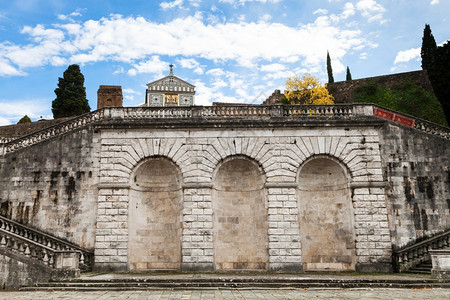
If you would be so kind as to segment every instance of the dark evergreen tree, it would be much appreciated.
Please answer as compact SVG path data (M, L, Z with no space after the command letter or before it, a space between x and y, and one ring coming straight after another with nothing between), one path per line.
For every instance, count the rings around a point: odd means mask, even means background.
M352 79L352 78L349 67L347 66L346 81L351 81Z
M52 103L52 107L53 117L56 118L66 117L80 115L90 111L90 107L86 98L86 93L84 85L84 77L80 70L79 65L74 64L69 66L63 75L63 78L58 78L58 88L55 89L56 98Z
M27 123L31 123L31 119L26 115L25 116L21 118L18 122L18 124Z
M433 87L433 89L443 109L448 123L450 124L450 90L449 86L450 80L450 42L446 42L443 46L437 47L435 51L434 61L433 65L428 71L429 78Z
M429 24L426 24L424 30L421 51L422 65L421 65L423 70L430 70L433 65L434 61L435 52L437 47L436 44L434 37L431 32L431 30Z
M334 81L332 69L330 56L328 50L327 53L327 69L328 79L328 83L333 83Z

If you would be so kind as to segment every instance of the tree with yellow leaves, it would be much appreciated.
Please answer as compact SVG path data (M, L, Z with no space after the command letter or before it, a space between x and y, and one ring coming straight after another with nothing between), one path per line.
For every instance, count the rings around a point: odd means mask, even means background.
M323 105L334 104L334 97L329 93L327 89L324 85L320 83L318 79L310 74L306 73L300 78L299 78L298 74L288 78L285 84L285 95L286 99L285 104L302 104Z

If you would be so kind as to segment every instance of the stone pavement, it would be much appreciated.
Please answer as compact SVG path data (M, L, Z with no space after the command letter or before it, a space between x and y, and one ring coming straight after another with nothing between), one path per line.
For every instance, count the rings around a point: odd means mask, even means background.
M266 300L287 299L389 299L450 299L450 289L390 289L384 288L372 289L366 288L344 289L313 289L212 289L190 290L162 290L128 291L96 291L90 292L68 291L51 291L45 292L41 291L27 292L0 292L0 299L11 300L66 299L94 300L119 299L139 299L158 300L181 299L237 299L241 300L246 299L262 299Z

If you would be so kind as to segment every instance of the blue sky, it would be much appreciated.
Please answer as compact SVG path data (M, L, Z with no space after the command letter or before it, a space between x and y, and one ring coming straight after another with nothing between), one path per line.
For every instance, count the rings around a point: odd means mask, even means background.
M174 74L196 86L196 105L207 105L214 101L252 103L260 103L276 89L284 90L284 83L289 76L309 72L325 83L327 79L326 68L326 51L330 51L335 81L345 80L346 69L348 65L354 79L416 70L420 70L420 50L424 26L428 22L438 45L450 38L450 0L318 0L312 1L292 0L221 0L217 1L195 0L151 1L123 0L0 0L0 125L15 124L25 113L33 119L52 118L51 103L55 99L54 89L67 66L74 63L79 64L85 77L85 85L90 106L95 110L98 85L122 85L125 106L137 106L145 101L145 84L169 74L169 63L174 63Z

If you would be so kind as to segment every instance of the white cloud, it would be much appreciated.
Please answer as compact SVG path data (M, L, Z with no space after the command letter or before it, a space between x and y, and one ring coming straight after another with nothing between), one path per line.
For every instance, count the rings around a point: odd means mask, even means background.
M8 119L0 116L0 126L12 125L11 124L13 123Z
M5 59L0 57L0 76L25 76L26 74L25 72L21 71L14 67Z
M417 59L420 57L420 48L414 48L407 50L403 51L399 51L394 61L394 64L405 62L408 62L412 60Z
M199 7L202 1L203 0L189 0L190 5L194 7Z
M316 14L320 14L324 15L328 13L328 10L326 9L318 9L312 13L315 15Z
M204 73L203 67L201 66L199 62L194 59L190 59L182 58L184 59L179 59L177 60L180 64L182 68L193 69L195 73L200 75Z
M243 102L238 100L238 99L234 97L226 96L221 92L213 88L208 87L204 82L198 80L193 83L196 87L195 104L200 105L208 106L212 104L212 102L219 102L236 103Z
M35 100L8 100L8 102L0 102L0 113L1 111L0 119L2 119L4 123L9 122L9 124L16 124L25 114L33 120L36 120L40 118L40 116L46 116L49 112L49 108L47 100L41 100L37 99Z
M175 0L171 2L164 2L160 3L160 7L164 10L172 9L176 7L181 7L184 1L182 0Z
M216 68L214 69L209 70L205 73L212 76L222 76L226 74L223 70L219 68Z
M281 64L276 63L274 64L264 65L260 67L260 70L264 72L275 72L284 71L286 68L286 66Z
M260 19L260 21L267 22L271 20L272 18L272 16L268 14L264 14Z
M283 62L292 62L301 61L304 66L315 67L322 66L328 49L337 63L348 51L356 49L360 50L371 44L363 36L360 30L344 28L334 25L333 20L326 16L319 16L314 23L293 27L277 23L259 22L254 24L249 22L205 24L199 15L175 19L167 23L155 23L140 17L123 17L119 15L113 15L107 18L86 21L82 24L72 24L56 25L52 28L44 28L41 24L34 27L25 27L22 33L32 37L33 41L26 45L0 44L0 55L9 60L11 66L17 69L40 66L47 64L59 65L67 63L77 63L81 64L104 61L128 62L132 67L127 74L134 75L141 73L157 73L167 69L167 63L159 60L161 55L192 57L218 62L233 61L244 67L255 67L257 62L279 60ZM195 71L200 75L203 71L201 66L197 66ZM276 47L272 45L285 45L288 40L290 46Z
M141 73L153 73L158 77L162 76L163 72L167 71L168 69L169 64L168 62L164 62L160 60L159 56L153 56L148 60L137 64L133 64L133 68L129 70L128 69L128 74L132 76L134 76Z
M432 5L436 5L439 4L439 0L432 0L430 4Z
M230 4L235 5L240 4L238 5L243 5L247 2L253 2L270 3L277 3L281 1L282 0L219 0L219 2L227 3Z
M386 11L386 9L381 5L374 0L360 0L356 5L356 9L361 12L362 15L367 18L369 22L379 21L381 23L385 23L386 21L383 16L383 15Z

